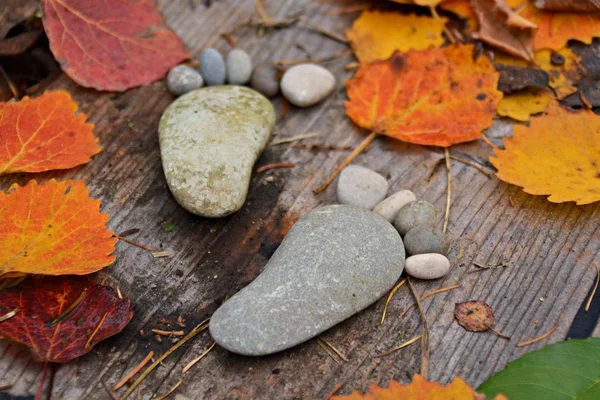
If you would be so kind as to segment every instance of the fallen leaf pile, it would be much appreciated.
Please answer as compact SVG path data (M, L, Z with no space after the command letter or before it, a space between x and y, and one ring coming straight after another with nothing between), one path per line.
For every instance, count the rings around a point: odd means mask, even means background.
M12 317L0 323L0 336L28 347L37 360L64 363L88 353L98 342L121 331L128 323L133 315L130 309L129 300L120 299L112 288L95 284L86 277L64 276L58 277L28 278L18 286L0 291L0 316L17 309Z
M462 379L458 377L454 378L448 385L444 386L438 382L430 382L416 374L410 384L404 385L392 380L387 388L372 385L367 393L363 394L355 392L349 395L341 395L332 397L332 399L343 400L390 400L394 399L411 400L418 400L422 399L433 400L479 400L483 397L479 394ZM489 400L508 400L501 393Z

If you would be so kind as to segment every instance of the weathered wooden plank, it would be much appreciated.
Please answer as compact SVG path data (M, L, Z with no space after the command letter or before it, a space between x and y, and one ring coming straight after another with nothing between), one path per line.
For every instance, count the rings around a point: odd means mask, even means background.
M87 165L70 171L35 175L40 181L50 177L86 179L93 196L102 199L102 210L110 215L109 226L117 232L132 228L142 229L134 240L169 251L170 257L156 260L146 251L119 242L116 263L100 274L131 298L136 316L123 333L103 343L88 356L57 368L53 399L109 398L100 381L113 385L151 350L163 352L171 345L166 339L161 346L147 333L165 317L174 323L179 314L188 321L188 329L211 314L221 303L255 278L296 218L320 204L335 203L334 187L317 197L311 192L347 153L343 152L268 148L260 159L259 165L281 160L295 162L296 168L268 172L254 177L246 207L234 216L218 220L198 219L180 208L168 192L161 168L156 129L161 113L172 99L161 82L120 94L100 93L80 88L63 76L52 87L69 89L95 126L105 150ZM475 386L507 362L532 349L562 339L595 278L589 264L600 259L599 206L557 205L527 194L460 163L453 163L453 201L449 230L453 240L453 272L441 282L415 282L420 293L459 282L462 287L424 301L431 333L431 378L445 382L458 374ZM178 398L319 398L339 382L347 382L343 391L366 388L371 383L386 384L391 378L406 381L419 370L420 351L418 343L384 358L373 357L420 332L418 314L414 309L401 319L397 316L413 302L407 289L402 288L391 303L385 325L379 326L383 300L323 335L345 353L351 362L337 365L312 341L277 355L258 358L240 357L217 348L183 377L180 370L212 342L206 332L165 361L141 386L144 400L163 393L183 378ZM379 139L356 161L389 176L393 190L408 188L437 206L441 225L446 193L446 175L439 150ZM199 0L160 1L159 5L170 23L196 56L207 43L226 51L229 46L217 35L231 31L255 16L253 1L216 0L208 10ZM345 146L359 143L364 134L345 117L343 81L352 75L342 69L348 58L327 63L339 80L339 90L323 104L306 110L291 110L275 129L283 137L314 131L320 134L314 141ZM306 57L298 42L316 58L338 53L346 47L299 26L256 36L253 28L240 28L233 32L240 46L250 51L257 62ZM17 350L0 343L0 384L14 383L11 394L34 394L42 369ZM491 334L468 333L453 322L453 303L470 299L483 299L495 309L498 329L514 337L510 342ZM341 35L353 16L324 17L323 7L309 1L265 1L271 15L281 18L303 12L303 17ZM482 163L492 152L480 141L453 147L452 152L472 156ZM553 326L562 311L564 315L559 329L548 339L526 348L514 347L521 338L533 338ZM472 260L491 265L507 260L511 267L469 274ZM24 183L32 177L21 174L0 178L3 190L12 182ZM165 232L160 225L166 222L181 227L177 232Z

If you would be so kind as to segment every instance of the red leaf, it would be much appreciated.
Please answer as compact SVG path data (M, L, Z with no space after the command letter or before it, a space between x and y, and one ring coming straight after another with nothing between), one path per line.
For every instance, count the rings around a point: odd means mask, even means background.
M86 277L76 276L62 276L58 277L28 278L21 285L0 291L0 316L18 309L15 315L0 323L0 336L24 345L30 349L37 360L64 363L88 353L100 341L119 332L128 324L132 317L129 300L119 299L112 288L95 284Z
M173 66L190 57L178 36L166 27L161 16L153 7L153 0L104 0L100 2L85 0L42 0L44 14L43 23L55 58L60 62L63 70L80 85L94 88L98 90L123 91L130 88L147 84L161 78Z

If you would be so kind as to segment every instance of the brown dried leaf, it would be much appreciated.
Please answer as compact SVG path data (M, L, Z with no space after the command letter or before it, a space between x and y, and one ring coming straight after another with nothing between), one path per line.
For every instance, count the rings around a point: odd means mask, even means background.
M491 307L482 301L466 301L468 302L458 303L455 304L455 317L458 323L466 330L472 332L481 332L486 331L492 327L494 323L494 315Z

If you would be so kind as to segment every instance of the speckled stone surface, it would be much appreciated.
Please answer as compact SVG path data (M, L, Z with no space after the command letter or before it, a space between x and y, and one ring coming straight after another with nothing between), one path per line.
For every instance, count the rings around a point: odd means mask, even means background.
M230 84L241 85L246 84L250 79L252 72L252 61L248 53L240 49L234 49L229 52L226 60L227 76L228 81Z
M179 204L192 213L207 217L220 217L228 215L240 209L246 199L253 165L264 148L272 132L275 122L275 113L270 101L254 90L239 86L216 86L196 90L178 98L164 112L159 125L159 138L161 155L164 172L171 192Z
M370 169L357 165L350 165L343 169L338 180L336 193L339 202L343 204L347 204L365 208L371 210L386 197L389 186L387 180L381 175Z
M363 309L381 297L392 287L403 271L405 257L403 243L397 231L386 220L367 210L347 205L331 205L318 208L303 217L295 224L265 267L263 272L250 284L223 304L213 315L210 322L210 333L217 344L233 352L245 355L266 355L287 349L312 338Z
M172 68L167 75L167 86L169 91L174 95L178 96L200 88L203 86L203 79L198 71L188 66L183 65L179 65Z
M416 226L408 231L404 237L404 241L406 252L410 255L429 253L434 253L445 254L445 238L443 232L433 228L422 226Z
M431 203L422 200L422 201L411 202L402 207L395 216L393 224L403 237L412 227L421 226L431 227L435 224L436 216L436 212L435 208Z

